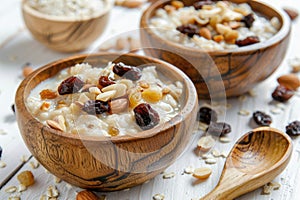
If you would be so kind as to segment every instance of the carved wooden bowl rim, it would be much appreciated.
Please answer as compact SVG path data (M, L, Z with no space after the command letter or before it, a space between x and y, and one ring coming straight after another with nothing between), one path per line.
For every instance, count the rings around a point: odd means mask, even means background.
M279 42L286 38L289 34L291 30L291 21L287 14L281 9L267 3L262 2L258 0L228 0L237 3L249 3L252 8L252 4L256 5L260 7L259 13L266 17L265 12L266 8L270 9L277 14L281 23L281 27L279 31L272 37L266 41L251 45L243 47L239 47L235 49L221 50L213 50L209 51L196 48L187 47L165 39L159 36L155 33L153 31L149 26L149 20L153 15L155 10L162 7L167 4L168 4L173 0L161 0L157 1L148 7L143 13L140 22L140 28L144 30L153 38L161 44L165 44L165 45L170 47L175 50L179 49L183 52L187 52L187 54L195 56L200 53L206 53L210 55L224 55L232 53L237 54L247 54L260 49L264 49L275 45ZM194 1L196 0L189 0ZM253 11L257 12L256 10Z
M148 138L154 136L171 128L173 128L177 125L184 122L186 118L194 112L198 107L198 102L197 93L195 87L192 82L187 75L180 70L174 66L166 62L153 58L130 53L125 54L113 53L97 53L93 54L85 54L77 55L66 58L60 59L45 65L42 67L36 70L22 81L20 85L16 94L16 99L15 106L23 109L16 109L18 110L22 110L25 112L20 114L28 121L35 121L38 126L36 129L40 130L45 129L50 132L63 138L67 138L77 140L85 141L110 142L119 143L133 141ZM116 136L112 137L100 136L81 136L63 132L56 130L44 125L34 118L27 108L25 104L27 98L26 93L30 92L29 84L35 78L40 76L43 72L52 67L69 61L80 59L80 60L85 59L90 57L103 58L108 56L115 56L115 58L119 56L125 56L125 60L128 57L133 57L140 60L147 61L145 64L150 62L160 64L160 67L156 68L160 71L159 68L162 67L168 71L170 71L176 75L181 77L183 82L184 88L183 93L187 94L185 103L182 107L179 113L169 121L165 123L159 125L149 130L143 131L138 133L138 138L130 135ZM43 81L45 79L39 79L39 82ZM192 121L192 123L189 122L189 125L194 125ZM60 70L56 71L59 72Z
M105 1L104 5L105 7L100 10L93 16L80 19L73 19L69 17L59 16L55 16L42 13L34 9L27 4L28 0L22 0L22 8L23 12L27 13L37 18L43 19L50 22L59 22L57 23L66 22L82 22L97 19L95 18L99 18L106 14L108 14L112 8L112 1L110 0L103 0Z

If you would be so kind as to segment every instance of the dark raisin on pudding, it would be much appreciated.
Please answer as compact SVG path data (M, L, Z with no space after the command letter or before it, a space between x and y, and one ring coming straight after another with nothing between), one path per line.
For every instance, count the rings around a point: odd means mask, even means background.
M188 25L182 25L177 27L176 30L182 33L187 35L188 37L192 37L196 34L198 33L198 27L196 25L190 24L186 24Z
M90 100L86 102L85 102L82 108L82 110L89 114L95 115L96 114L101 114L107 112L109 112L109 106L108 102L104 102L99 100Z
M245 16L244 17L241 21L245 23L245 25L247 28L251 28L253 24L254 20L255 21L253 13L251 13Z
M142 74L141 70L139 68L126 65L122 63L118 63L113 66L113 72L119 76L122 77L129 79L133 81L139 80L141 78Z
M242 40L238 40L234 43L240 47L251 45L257 43L261 42L260 41L259 37L255 36L250 36Z
M159 115L150 105L146 103L141 103L143 104L140 104L134 108L134 111L136 122L139 126L141 129L146 130L150 129L159 124L160 120Z
M217 112L214 110L208 107L201 107L198 114L198 121L208 124L210 124L212 122L216 122L217 120Z
M79 78L75 76L72 76L66 79L60 84L58 88L58 92L60 95L71 94L79 92L79 90L83 87L85 83Z
M257 111L253 113L253 119L256 123L257 125L264 126L268 126L272 123L272 119L271 116L265 113L260 111Z
M300 135L300 121L294 121L292 122L286 126L286 133L291 136L296 136Z
M106 76L100 76L99 80L98 81L99 85L102 87L106 87L110 85L115 84L115 82L111 80Z

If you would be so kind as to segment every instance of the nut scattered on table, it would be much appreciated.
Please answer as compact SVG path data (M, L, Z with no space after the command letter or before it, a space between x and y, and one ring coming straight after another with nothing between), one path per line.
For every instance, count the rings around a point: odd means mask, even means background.
M297 75L293 74L285 74L287 75L283 75L279 77L278 78L277 80L280 85L282 85L291 90L297 90L299 88L300 84L300 80Z
M196 168L194 171L193 176L199 179L206 179L211 175L212 171L210 168L204 167L200 167L202 168Z
M100 200L100 199L97 195L92 192L87 190L82 190L84 191L79 192L76 197L76 200Z

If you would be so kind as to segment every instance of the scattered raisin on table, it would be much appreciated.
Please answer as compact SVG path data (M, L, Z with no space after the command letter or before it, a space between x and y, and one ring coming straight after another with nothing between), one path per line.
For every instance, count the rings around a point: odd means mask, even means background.
M260 111L257 111L253 113L253 118L257 125L264 126L268 126L272 123L272 119L271 116L265 113Z
M257 43L261 42L260 41L259 37L255 36L248 36L248 37L242 40L238 40L236 41L236 45L238 45L240 47L251 45Z
M294 91L291 90L282 85L278 85L280 86L277 86L272 94L272 98L275 100L279 101L280 102L285 102L289 100L294 94Z
M122 63L118 63L113 66L113 72L119 76L135 81L140 79L142 75L141 70L139 68L131 66L126 65Z
M150 129L157 125L157 123L158 125L160 120L159 115L149 104L145 103L142 103L140 104L134 108L134 111L136 122L139 125L141 129L146 130Z
M212 5L214 2L210 0L202 0L195 2L193 5L193 6L196 10L203 9L201 8L205 5Z
M217 112L214 110L208 107L201 107L198 114L198 121L208 124L210 124L212 122L216 122L217 120Z
M115 82L111 80L106 76L100 76L99 81L98 82L100 86L105 87L110 85L115 84Z
M286 133L291 136L296 136L300 135L300 121L294 121L292 122L286 126Z
M109 112L109 104L106 102L105 102L98 100L90 100L86 102L85 102L82 108L82 110L89 114L101 114L105 112Z
M241 21L245 23L245 25L247 28L251 28L253 23L255 20L253 16L253 13L251 13L245 16L244 17Z
M209 133L215 136L223 136L231 132L231 126L228 124L224 122L212 122L208 125L210 126L207 128L208 133Z
M75 76L71 76L62 82L58 88L58 93L61 95L77 93L84 85L85 83L79 78Z
M196 25L190 24L186 24L188 25L182 25L177 27L176 30L184 34L187 34L188 37L192 37L196 34L198 33L198 27Z

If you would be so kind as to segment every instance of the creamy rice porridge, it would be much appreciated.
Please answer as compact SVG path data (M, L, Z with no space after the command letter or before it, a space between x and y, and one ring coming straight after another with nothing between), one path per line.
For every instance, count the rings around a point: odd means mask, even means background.
M274 17L270 20L263 17L253 11L247 3L237 4L227 1L217 1L205 0L203 1L197 1L191 6L184 6L181 1L172 1L170 4L158 9L150 20L150 26L160 37L184 45L184 46L198 48L210 51L211 50L217 50L232 49L257 43L266 41L267 40L277 33L281 25L278 18Z
M100 11L104 9L106 0L28 0L28 5L32 8L44 14L55 16L59 16L68 17L75 19L89 18L97 15Z
M141 68L126 65L122 63L110 63L104 68L96 68L86 63L82 63L63 70L53 77L42 82L33 89L26 101L26 106L35 118L44 124L49 126L54 129L74 134L114 136L120 135L133 134L150 129L158 125L168 121L173 117L178 114L180 107L179 100L184 86L179 81L171 82L158 73L155 66L148 66Z

